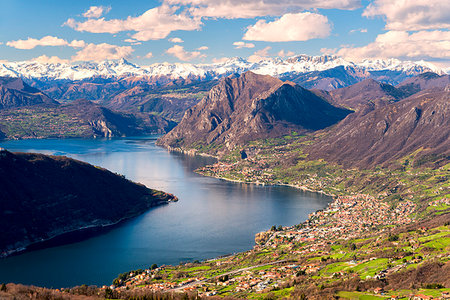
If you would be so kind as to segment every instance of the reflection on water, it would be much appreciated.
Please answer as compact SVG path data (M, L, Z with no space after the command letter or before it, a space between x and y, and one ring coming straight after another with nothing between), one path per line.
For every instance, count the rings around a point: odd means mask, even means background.
M289 187L271 186L262 186L229 182L213 178L204 177L191 172L196 168L214 162L214 158L186 156L180 153L170 153L166 150L155 146L155 137L142 139L84 140L30 140L1 142L0 146L13 151L25 151L68 156L104 167L150 187L172 193L179 197L179 202L155 208L140 216L112 230L80 242L39 250L0 260L0 282L16 282L54 287L62 287L83 284L110 284L117 274L128 270L147 267L154 263L159 264L177 264L182 261L200 260L251 249L254 244L254 234L275 225L293 225L305 220L308 214L324 207L331 199L324 195L300 191Z

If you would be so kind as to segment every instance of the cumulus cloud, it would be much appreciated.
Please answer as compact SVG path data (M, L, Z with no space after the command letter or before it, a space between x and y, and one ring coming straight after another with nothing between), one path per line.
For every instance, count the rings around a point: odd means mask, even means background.
M359 61L368 58L388 58L411 59L432 59L449 57L450 49L450 31L437 31L421 31L413 33L409 33L405 31L389 31L383 34L378 35L375 41L363 47L345 47L333 52L336 54L354 61ZM322 49L323 54L327 52L327 49Z
M43 55L32 59L32 61L38 62L41 63L60 64L65 63L69 63L70 61L66 59L62 59L56 56L54 56L48 57L47 55Z
M429 29L450 29L450 1L446 0L404 0L400 1L384 0L375 0L373 3L369 4L363 13L363 16L370 17L381 15L386 19L386 29L390 30L411 31L415 31Z
M112 34L124 31L132 31L137 32L131 36L134 39L141 41L156 40L166 38L172 31L179 30L185 30L189 31L199 29L202 23L200 18L193 18L187 14L187 12L176 13L179 8L162 4L164 5L147 10L144 14L137 17L130 16L126 19L116 19L106 20L105 18L95 19L91 19L81 22L69 18L64 24L78 31L96 33L110 33Z
M82 48L86 46L86 45L85 41L81 40L73 40L73 41L67 44L67 46L69 46L75 48Z
M61 46L80 47L84 47L84 41L74 40L70 43L63 39L57 37L51 36L46 36L40 39L29 38L25 40L10 41L5 44L8 46L13 47L17 49L25 49L27 50L32 49L38 46Z
M208 50L210 48L206 46L202 46L198 48L196 49L200 51Z
M196 58L202 58L207 56L198 51L194 51L190 52L183 49L185 48L179 45L175 45L167 50L166 49L166 53L170 54L183 61L189 61Z
M10 41L5 44L8 46L13 47L17 49L29 50L34 48L38 46L67 46L75 48L82 48L87 44L82 40L74 40L69 43L65 40L57 37L51 36L46 36L40 39L29 38L25 40Z
M235 49L248 48L253 48L256 46L252 43L246 43L242 41L236 41L238 42L234 42L233 44L235 47Z
M151 52L147 53L144 57L146 58L150 58L153 57L153 53Z
M295 55L295 52L291 51L288 51L282 50L278 52L278 56L281 57L287 57Z
M134 49L130 46L122 46L112 45L105 43L100 44L89 44L83 49L77 52L75 56L72 56L72 61L96 61L111 60L125 58L129 57L133 53Z
M280 18L272 22L267 22L264 20L260 20L254 25L248 27L243 39L248 40L275 42L300 41L305 41L316 38L324 38L330 35L331 27L326 16L314 13L304 12L305 13L289 14L285 14Z
M180 38L176 37L175 38L171 38L170 37L169 42L176 43L181 43L185 42Z
M360 5L360 0L273 0L166 0L165 3L172 5L185 5L189 6L189 12L194 16L200 17L221 18L252 18L260 16L278 16L290 12L299 12L308 9L357 9Z
M99 18L104 14L108 13L111 9L111 7L99 6L91 6L84 14L83 12L83 16L87 18Z
M257 51L252 55L248 57L248 61L250 62L254 62L255 63L260 61L269 56L269 51L272 49L270 48L272 47L268 46L263 49Z

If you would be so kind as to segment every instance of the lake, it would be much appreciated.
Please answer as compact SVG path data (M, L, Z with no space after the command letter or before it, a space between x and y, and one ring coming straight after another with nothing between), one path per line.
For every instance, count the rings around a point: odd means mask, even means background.
M309 213L323 208L333 199L322 194L307 192L284 186L265 186L237 183L202 176L192 172L197 168L214 162L213 158L185 155L168 151L155 145L156 137L147 138L40 140L24 140L0 142L0 146L12 151L33 152L55 155L64 155L96 165L124 175L129 179L142 183L149 187L172 193L179 198L178 202L154 208L140 216L109 230L83 240L63 245L36 250L0 260L0 282L12 282L58 288L84 284L93 285L109 285L118 274L130 270L150 267L154 262L158 265L208 259L223 255L249 250L254 246L254 235L258 232L269 229L273 225L294 225L306 220Z

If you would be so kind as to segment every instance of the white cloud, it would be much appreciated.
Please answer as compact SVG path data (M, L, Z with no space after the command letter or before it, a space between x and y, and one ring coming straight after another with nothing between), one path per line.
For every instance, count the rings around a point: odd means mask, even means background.
M38 46L67 46L75 48L82 48L87 44L82 40L74 40L70 43L63 39L57 37L51 36L46 36L40 39L29 38L26 40L9 41L5 45L18 49L30 50Z
M32 61L38 62L41 63L60 64L65 63L69 63L70 61L66 59L62 59L56 56L54 56L48 57L47 55L43 55L32 59Z
M196 49L200 51L208 50L210 48L206 46L202 46L198 48Z
M292 51L288 51L282 50L278 52L278 56L281 57L289 57L295 55L295 52Z
M68 46L75 48L84 48L86 45L85 41L81 40L74 40L67 45Z
M243 40L249 40L273 42L301 41L305 41L316 38L323 38L329 36L331 29L331 27L326 16L308 12L293 14L284 14L281 18L271 22L267 22L264 20L259 20L255 25L249 26L247 31L244 35Z
M365 58L388 58L411 59L435 59L443 58L448 60L450 51L450 31L437 31L421 31L413 33L409 33L404 31L390 31L386 33L378 35L375 41L363 47L344 47L334 53L338 55L355 61L359 61ZM323 49L324 54L328 49Z
M62 39L52 36L46 36L40 39L29 38L26 40L24 40L10 41L5 44L8 46L13 47L17 49L27 49L27 50L35 48L37 46L67 46L68 44L67 40Z
M183 61L189 61L196 58L202 58L207 56L198 51L196 51L190 52L183 49L185 48L179 45L175 45L172 47L165 51L167 53L174 56Z
M89 44L83 49L77 52L75 56L72 56L72 61L95 61L112 60L117 59L126 58L130 56L134 50L131 46L120 46L103 43L101 44Z
M369 4L363 13L363 16L370 17L381 15L386 19L386 29L391 30L399 30L414 31L428 29L450 29L450 1L446 0L403 0L399 1L385 0L375 0L373 3Z
M144 57L146 58L150 58L153 57L153 53L151 52L147 53Z
M268 52L272 49L270 48L272 47L268 46L263 49L257 51L252 55L248 57L248 61L250 62L254 62L255 63L260 61L269 56L269 54Z
M252 18L260 16L278 16L290 12L299 12L308 9L317 9L321 8L330 9L334 8L339 9L354 9L360 7L360 0L274 0L166 0L165 3L172 5L188 5L190 13L194 16L200 17L223 18Z
M169 42L176 43L181 43L185 42L180 38L176 37L175 38L171 38L170 37Z
M178 14L175 12L180 8L163 5L148 10L143 14L137 17L130 16L126 19L117 19L105 20L105 18L95 19L90 19L83 22L79 22L69 18L64 24L78 31L84 31L94 33L110 33L112 34L124 31L132 31L137 32L131 36L134 39L141 41L156 40L166 38L172 31L181 30L198 30L202 24L200 18L192 18L185 12Z
M238 42L234 42L233 44L235 47L235 49L248 48L253 48L256 46L252 43L246 43L242 41L236 41Z
M223 63L229 60L229 58L227 57L224 57L220 58L214 58L212 59L213 63Z
M142 43L136 40L132 39L125 39L124 42L127 42L133 45L141 45Z
M87 18L98 18L107 13L111 10L111 7L99 6L91 6L84 14L83 12L83 16Z
M351 33L351 34L357 32L363 33L367 33L369 31L365 28L361 28L357 29L353 29L348 32Z

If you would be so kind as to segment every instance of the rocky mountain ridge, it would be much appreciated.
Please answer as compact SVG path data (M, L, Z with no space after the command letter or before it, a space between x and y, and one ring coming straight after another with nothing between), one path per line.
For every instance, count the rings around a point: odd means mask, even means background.
M408 159L402 162L401 159L413 154L415 161L425 164L430 161L437 165L441 161L448 161L450 154L450 89L444 88L434 88L422 91L398 102L383 105L366 114L358 113L350 115L325 134L308 149L310 159L323 159L341 164L345 167L374 168L378 166L385 166L391 164L402 164L406 167L410 163Z
M18 107L26 106L43 104L54 105L58 105L59 103L50 98L45 94L39 90L30 86L24 82L21 78L0 77L0 109L4 109Z
M181 122L170 132L161 138L158 143L162 145L174 148L191 149L215 148L212 152L219 154L228 152L236 146L255 139L280 136L295 131L299 133L305 133L324 128L333 124L344 118L350 111L332 106L328 102L309 91L291 82L284 82L276 78L266 75L260 75L249 71L243 74L225 78L216 86L195 106L187 110Z

